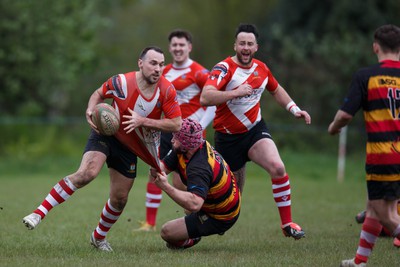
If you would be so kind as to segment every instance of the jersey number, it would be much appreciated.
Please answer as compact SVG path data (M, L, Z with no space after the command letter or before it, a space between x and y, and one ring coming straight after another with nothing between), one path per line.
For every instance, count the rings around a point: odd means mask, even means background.
M398 88L388 88L388 93L389 105L391 112L392 117L395 119L400 119L400 111L399 114L396 114L396 110L397 111L399 107L396 105L396 101L400 100L400 89Z

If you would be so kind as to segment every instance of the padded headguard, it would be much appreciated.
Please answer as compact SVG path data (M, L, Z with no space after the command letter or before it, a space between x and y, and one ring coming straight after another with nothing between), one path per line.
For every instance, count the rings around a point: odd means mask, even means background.
M184 151L186 151L197 148L203 143L202 128L202 127L199 122L195 120L190 118L187 118L182 120L182 126L180 130L180 131L173 133L174 138L178 140L181 144Z

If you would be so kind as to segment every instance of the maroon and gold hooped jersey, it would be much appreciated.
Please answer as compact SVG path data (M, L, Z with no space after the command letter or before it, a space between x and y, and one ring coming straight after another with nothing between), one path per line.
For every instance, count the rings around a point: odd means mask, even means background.
M364 119L367 133L366 156L366 172L368 181L400 181L400 61L383 60L379 63L369 67L361 69L355 73L350 88L350 90L341 109L342 110L354 116L357 111L362 108L364 112Z
M185 157L183 154L178 154L173 151L166 156L163 160L166 167L171 171L177 171L180 175L182 181L187 187L187 191L197 195L205 200L201 210L211 217L218 220L227 221L234 219L239 216L241 204L241 196L235 179L228 165L217 151L205 140L189 161Z

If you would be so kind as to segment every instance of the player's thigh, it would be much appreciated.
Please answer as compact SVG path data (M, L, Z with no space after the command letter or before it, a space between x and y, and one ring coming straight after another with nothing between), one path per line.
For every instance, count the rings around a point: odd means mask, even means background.
M277 148L273 140L269 138L264 138L257 141L250 149L248 153L250 160L254 162L269 172L275 172L279 169L284 169L284 165L282 161Z

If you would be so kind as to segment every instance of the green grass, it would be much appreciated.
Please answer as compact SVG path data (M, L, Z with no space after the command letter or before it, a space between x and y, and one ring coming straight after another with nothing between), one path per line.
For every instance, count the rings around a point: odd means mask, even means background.
M336 182L336 155L291 153L285 151L281 154L291 179L293 219L306 230L307 237L299 241L283 237L279 223L278 212L272 197L270 180L266 173L252 163L247 166L247 178L243 198L241 215L235 226L224 235L205 237L196 247L183 251L171 251L166 248L158 233L133 233L133 229L138 227L137 221L145 217L144 205L147 168L140 162L139 167L139 175L131 192L128 204L123 214L109 233L108 238L114 250L114 254L100 253L92 248L89 243L90 234L97 225L101 210L108 197L109 181L106 168L101 172L100 176L89 185L78 191L65 203L53 209L37 229L28 232L20 220L38 206L55 183L65 175L75 170L79 163L79 155L72 158L51 157L39 159L26 157L22 162L9 159L0 159L0 266L217 266L339 266L340 261L354 256L358 243L360 227L354 220L355 214L364 208L366 198L363 163L363 157L348 158L345 181L341 183ZM390 238L381 238L376 245L368 266L400 266L400 251L395 249ZM182 209L175 204L164 194L158 218L158 228L166 221L183 215Z

